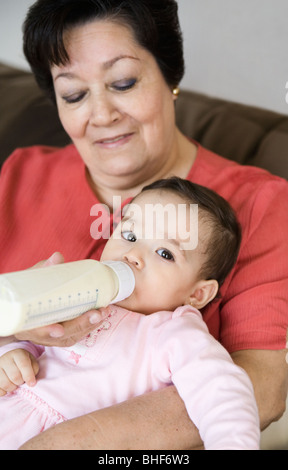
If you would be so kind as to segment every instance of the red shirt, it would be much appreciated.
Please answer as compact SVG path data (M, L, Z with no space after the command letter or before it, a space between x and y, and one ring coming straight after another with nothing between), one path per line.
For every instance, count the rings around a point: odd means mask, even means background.
M198 153L187 179L211 188L227 199L235 210L242 227L243 239L237 264L221 288L221 298L208 305L202 313L211 333L231 352L243 349L285 349L288 324L288 213L286 206L288 199L288 182L257 168L242 166L218 156L198 145ZM1 254L0 261L0 273L28 268L40 260L48 258L54 251L60 251L67 261L88 258L100 259L106 239L96 239L92 223L96 220L95 211L91 210L99 202L87 182L84 164L75 147L71 145L62 149L35 147L16 150L3 166L1 174L0 197L0 216L1 220L0 239ZM112 225L113 215L107 214L104 223Z

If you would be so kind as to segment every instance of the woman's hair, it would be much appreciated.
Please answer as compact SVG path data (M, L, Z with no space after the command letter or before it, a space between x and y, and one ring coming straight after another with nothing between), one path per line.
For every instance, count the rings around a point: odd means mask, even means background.
M114 21L130 27L139 45L146 49L154 56L167 83L172 88L179 84L184 74L183 43L178 17L178 6L176 0L37 0L30 8L23 26L23 47L24 53L39 85L51 97L55 100L53 82L50 70L51 66L64 64L70 61L63 40L63 35L66 30L96 20L105 20Z
M172 191L178 195L189 204L198 204L198 215L202 230L207 230L207 234L201 234L200 238L201 248L204 252L206 258L199 274L200 279L216 279L220 287L236 262L240 247L241 241L241 228L233 210L228 202L215 192L205 187L177 177L159 180L143 188L143 191L154 190L158 189Z

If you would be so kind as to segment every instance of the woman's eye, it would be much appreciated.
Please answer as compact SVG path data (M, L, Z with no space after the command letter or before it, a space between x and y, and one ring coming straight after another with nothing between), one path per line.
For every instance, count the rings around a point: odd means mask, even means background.
M164 248L160 248L162 249L159 249L155 252L160 256L165 259L170 261L174 261L174 257L172 253L168 250Z
M136 242L137 238L135 234L133 232L129 231L122 231L122 237L126 240L130 242Z
M135 86L137 80L135 79L130 79L128 80L123 80L115 82L112 84L112 88L116 90L121 92L129 90Z
M67 96L63 96L63 99L66 103L71 104L79 102L84 98L86 93L79 93L81 94L76 94Z

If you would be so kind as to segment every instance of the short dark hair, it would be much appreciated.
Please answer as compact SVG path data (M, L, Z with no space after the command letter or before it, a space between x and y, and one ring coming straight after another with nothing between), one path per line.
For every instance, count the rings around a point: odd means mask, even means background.
M227 201L215 192L208 188L177 177L172 177L165 179L159 180L149 185L144 187L142 191L160 189L172 191L184 199L190 204L198 204L198 210L199 218L209 230L210 234L209 238L205 240L205 251L206 259L199 274L199 278L208 280L213 279L217 280L220 287L235 264L237 259L241 243L241 228L233 209Z
M55 100L53 82L50 70L51 65L58 65L67 63L69 58L63 42L63 33L69 28L96 20L108 20L120 22L131 28L138 43L154 56L167 83L172 88L178 85L183 77L184 73L183 42L178 17L178 6L176 0L37 0L30 8L23 26L23 47L24 53L39 85L51 97Z

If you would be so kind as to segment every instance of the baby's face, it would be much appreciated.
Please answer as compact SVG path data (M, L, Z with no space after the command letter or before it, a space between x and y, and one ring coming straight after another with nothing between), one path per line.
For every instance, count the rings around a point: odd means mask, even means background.
M197 207L188 205L177 195L164 190L150 190L140 194L127 208L124 217L104 249L101 260L120 260L128 264L134 272L136 284L133 295L118 304L122 307L145 314L149 314L161 310L173 310L179 306L190 302L190 297L197 285L198 276L204 257L200 252L198 245L198 218ZM166 210L162 209L166 206Z

